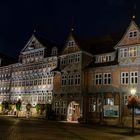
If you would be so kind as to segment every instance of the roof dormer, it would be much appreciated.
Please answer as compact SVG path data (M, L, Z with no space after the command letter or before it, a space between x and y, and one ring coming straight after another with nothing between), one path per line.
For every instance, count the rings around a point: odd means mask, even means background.
M126 31L121 39L115 47L116 48L121 47L125 47L130 45L139 44L140 44L140 30L138 26L134 20L134 18L130 23Z

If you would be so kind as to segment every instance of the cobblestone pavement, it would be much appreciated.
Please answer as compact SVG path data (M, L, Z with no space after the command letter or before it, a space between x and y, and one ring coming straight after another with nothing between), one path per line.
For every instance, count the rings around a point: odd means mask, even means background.
M131 136L131 129L125 129L112 127L89 125L74 124L70 123L60 122L56 122L44 120L31 119L27 119L4 117L0 117L0 140L140 140L140 130L136 130L135 132L136 132L134 136Z

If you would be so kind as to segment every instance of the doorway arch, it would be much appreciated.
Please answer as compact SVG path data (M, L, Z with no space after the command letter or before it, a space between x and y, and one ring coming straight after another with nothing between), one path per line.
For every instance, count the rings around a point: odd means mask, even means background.
M67 113L67 121L71 122L72 121L78 121L78 118L80 118L80 107L79 103L75 102L77 101L73 101L69 103Z

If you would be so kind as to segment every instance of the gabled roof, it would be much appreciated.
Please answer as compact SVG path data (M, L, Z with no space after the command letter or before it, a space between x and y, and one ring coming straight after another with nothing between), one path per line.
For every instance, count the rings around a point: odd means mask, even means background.
M106 35L99 37L95 37L88 39L90 38L86 39L82 39L78 37L74 34L73 35L73 36L77 42L81 50L87 51L88 52L94 55L105 53L107 53L115 51L114 48L114 46L118 43L122 36L122 33L113 33L111 34Z
M25 50L28 45L32 40L34 37L44 48L45 46L46 51L45 52L45 56L50 56L51 54L51 52L53 47L57 47L58 51L58 54L60 52L62 47L59 45L51 41L50 41L43 36L36 33L34 33L31 37L28 42L22 50L23 52Z
M119 41L114 47L115 48L120 46L131 45L140 43L140 37L139 33L140 33L140 29L136 23L134 19L132 19L129 25L126 30L123 34L120 40ZM138 38L132 38L134 39L128 38L128 35L129 31L134 30L134 28L139 32L137 37ZM132 40L134 41L131 41Z

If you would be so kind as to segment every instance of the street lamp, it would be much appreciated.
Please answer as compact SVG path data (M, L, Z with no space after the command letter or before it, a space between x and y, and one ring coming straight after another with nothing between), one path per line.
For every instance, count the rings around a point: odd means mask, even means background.
M132 112L132 134L134 134L134 118L135 104L135 97L136 89L131 89L130 93L131 91L131 98Z

